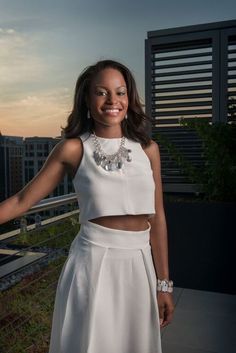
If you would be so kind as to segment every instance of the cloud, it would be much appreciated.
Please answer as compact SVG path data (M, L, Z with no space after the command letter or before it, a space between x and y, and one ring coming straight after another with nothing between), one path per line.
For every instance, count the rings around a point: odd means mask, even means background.
M0 56L0 86L4 87L7 85L13 86L18 84L40 79L46 71L46 66L43 61L42 58L35 54L36 48L39 39L28 36L25 34L17 32L14 28L0 28L0 49L1 47Z
M44 33L25 33L17 31L14 27L5 28L1 27L0 30L0 102L0 128L3 134L12 134L22 136L30 136L34 135L45 136L57 136L60 132L60 126L65 124L72 102L72 96L71 89L58 85L59 75L62 71L57 68L54 60L54 67L45 52L46 39ZM54 69L57 74L52 74Z
M45 92L42 92L37 95L30 95L6 102L0 104L0 129L3 134L7 134L23 136L55 136L60 134L60 125L65 126L66 120L72 105L72 95L67 87L61 87L61 88Z
M8 29L0 28L0 34L14 34L15 32L15 30L11 28Z

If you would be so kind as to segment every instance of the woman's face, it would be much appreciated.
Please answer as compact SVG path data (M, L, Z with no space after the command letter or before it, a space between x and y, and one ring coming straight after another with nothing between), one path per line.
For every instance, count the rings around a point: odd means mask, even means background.
M111 68L107 68L99 72L94 78L91 83L89 95L88 106L92 118L98 123L106 126L110 126L119 125L124 118L126 114L128 107L128 103L127 88L125 80L121 72L115 69Z

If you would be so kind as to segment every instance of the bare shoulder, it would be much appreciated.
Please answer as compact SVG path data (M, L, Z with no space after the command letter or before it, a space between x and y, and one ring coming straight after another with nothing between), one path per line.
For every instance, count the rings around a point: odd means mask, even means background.
M78 137L74 138L64 139L59 143L61 143L61 147L64 154L67 155L81 153L83 148L83 144L80 138Z
M64 139L59 142L56 146L56 148L55 152L57 156L60 160L66 167L67 171L73 176L73 175L78 167L82 158L83 152L83 144L80 138L76 137L77 138Z
M153 140L151 140L150 144L146 147L144 149L145 152L149 158L151 163L159 162L160 158L160 153L158 144Z
M58 143L57 144L54 149L56 153L60 155L60 159L67 161L69 159L73 159L74 155L77 155L82 153L83 146L82 142L80 138L71 138L69 139L63 139Z

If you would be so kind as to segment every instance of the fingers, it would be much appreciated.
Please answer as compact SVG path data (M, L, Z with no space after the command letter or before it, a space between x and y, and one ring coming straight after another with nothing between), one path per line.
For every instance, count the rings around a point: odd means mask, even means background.
M165 306L163 305L159 305L159 315L160 327L164 326L163 325L164 320L165 322Z
M162 321L160 326L162 327L160 328L163 328L169 324L170 324L173 318L173 310L171 311L166 308L165 312L164 313L164 319Z
M160 327L163 328L169 324L170 324L173 318L174 306L172 297L167 294L168 295L162 295L162 294L158 296L159 317L160 323Z

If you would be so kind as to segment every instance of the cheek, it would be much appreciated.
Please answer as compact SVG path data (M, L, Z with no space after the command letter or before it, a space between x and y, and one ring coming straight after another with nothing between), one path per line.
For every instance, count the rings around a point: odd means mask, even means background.
M125 107L129 108L128 107L129 103L127 98L126 98L123 103Z
M99 105L100 107L102 103L102 99L100 97L96 97L90 100L90 107L91 109L95 109L99 107Z

